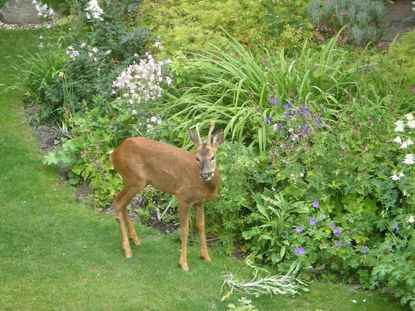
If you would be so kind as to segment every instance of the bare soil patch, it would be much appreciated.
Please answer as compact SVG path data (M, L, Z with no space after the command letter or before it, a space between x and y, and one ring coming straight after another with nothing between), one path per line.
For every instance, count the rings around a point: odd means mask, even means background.
M413 5L411 0L398 0L394 1L391 1L387 6L386 12L387 28L384 35L381 39L381 42L390 42L400 37L411 30L415 29L415 13L413 10Z

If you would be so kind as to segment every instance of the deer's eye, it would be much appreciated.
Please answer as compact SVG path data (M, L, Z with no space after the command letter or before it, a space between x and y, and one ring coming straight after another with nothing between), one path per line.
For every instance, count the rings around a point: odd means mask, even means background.
M215 160L215 156L211 157L210 161L214 161Z
M196 158L196 161L199 162L200 162L200 160L197 156Z

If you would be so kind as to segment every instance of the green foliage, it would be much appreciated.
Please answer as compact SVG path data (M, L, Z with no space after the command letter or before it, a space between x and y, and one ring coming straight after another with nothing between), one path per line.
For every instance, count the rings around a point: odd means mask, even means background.
M71 168L70 183L77 184L82 179L87 180L94 191L94 201L99 207L104 207L110 204L115 195L120 189L122 183L120 178L113 170L109 158L110 152L120 141L126 135L125 131L120 131L119 126L126 122L126 116L121 113L117 115L109 115L102 112L105 106L102 102L103 98L97 97L94 101L95 108L88 110L82 115L75 115L73 119L73 128L70 139L66 139L57 151L49 153L45 159L45 163L50 164L56 164L61 163ZM122 111L115 104L106 106L113 108L113 113ZM118 136L112 135L117 132ZM107 109L107 113L111 109Z
M257 310L255 306L253 304L252 306L252 301L244 297L238 299L236 306L234 303L228 304L227 309L227 311L255 311Z
M312 28L312 24L307 17L307 7L308 1L302 0L280 0L276 1L272 0L263 0L262 2L266 9L266 12L264 17L264 21L267 26L265 30L271 42L275 41L275 45L286 50L291 51L302 47L304 39L310 37Z
M343 98L346 85L352 86L354 82L351 78L355 73L354 68L347 68L347 61L350 56L345 51L337 49L333 39L319 51L315 51L306 43L301 51L297 52L293 58L286 55L283 50L272 54L268 52L265 57L260 58L245 49L236 40L232 40L229 52L219 49L198 56L187 69L186 75L181 77L187 83L172 95L172 103L169 108L173 114L172 119L181 120L178 130L188 127L190 122L208 120L212 119L225 126L225 134L230 134L231 138L246 143L263 153L270 147L272 129L264 120L269 117L275 120L284 119L284 111L277 107L289 102L298 106L310 102L311 110L318 111L323 103L334 104ZM273 98L276 102L272 103Z
M160 37L164 48L163 54L171 55L175 55L187 52L195 52L207 47L210 42L214 42L217 46L226 47L228 39L223 34L222 28L233 34L245 44L252 46L259 42L264 44L264 39L263 35L265 26L261 21L261 17L266 12L260 2L250 1L246 0L240 1L183 1L160 0L156 1L142 1L142 7L145 26L152 31L153 35Z
M57 89L53 87L56 81L60 80L59 75L59 70L65 63L66 59L61 50L56 51L52 53L50 50L43 49L36 53L29 53L21 57L18 63L15 64L16 71L22 73L25 78L23 82L20 82L25 91L25 96L27 101L37 104L52 101L57 97L63 97L63 88ZM51 114L54 108L47 104L43 105L40 105L39 116L41 120Z
M289 1L285 0L273 1L269 0L257 1L244 0L240 1L183 1L159 0L157 1L143 1L142 6L144 17L144 25L160 38L163 46L163 54L176 56L191 52L198 52L207 48L213 43L217 46L226 49L228 44L228 39L224 32L229 33L249 49L256 49L258 45L272 47L281 47L289 49L294 49L300 47L304 38L310 37L311 24L306 18L306 0Z
M376 0L331 0L327 1L319 0L312 0L309 5L308 11L319 36L323 35L320 31L337 30L346 27L347 38L345 39L355 44L362 46L370 42L377 42L382 34L385 20L385 7L382 1Z
M414 259L413 254L415 253L414 226L404 226L393 233L388 234L384 242L379 248L376 255L373 259L374 268L371 274L370 283L372 288L383 287L394 290L394 295L399 298L403 305L408 304L412 310L415 310L415 280Z
M74 21L74 30L63 36L59 39L60 45L56 52L56 46L46 46L41 55L29 56L26 61L33 65L29 67L25 83L30 95L40 106L40 119L63 124L68 128L72 127L71 120L74 114L88 107L92 101L93 96L98 94L107 98L111 97L111 85L116 76L129 64L140 59L145 52L144 43L149 37L148 31L139 28L127 29L125 23L128 18L123 14L128 3L122 2L108 3L104 8L103 21L87 20L80 7L79 20Z
M247 218L246 224L249 229L245 230L242 234L243 238L248 241L246 245L251 252L251 256L255 259L274 264L281 262L285 258L287 250L291 246L290 239L293 229L293 222L298 218L300 214L308 212L303 202L296 202L292 204L288 203L284 198L274 190L265 189L262 194L257 194L254 198L256 203L254 208L251 208L251 212Z
M391 78L396 79L400 79L404 85L402 92L412 92L412 101L415 96L415 61L413 56L413 52L415 49L415 31L411 31L406 34L396 42L393 42L383 59L389 71L384 74L389 74ZM410 107L407 108L411 109Z
M246 209L249 204L253 183L253 177L259 166L256 156L241 143L235 143L225 142L220 146L217 157L221 174L221 182L219 194L213 202L209 203L206 209L207 228L219 236L228 253L232 253L235 247L235 243L238 239L244 222L244 217Z

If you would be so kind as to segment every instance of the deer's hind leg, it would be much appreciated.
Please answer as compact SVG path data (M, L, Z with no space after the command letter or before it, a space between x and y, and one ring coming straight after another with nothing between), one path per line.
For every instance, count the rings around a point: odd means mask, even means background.
M126 258L131 258L132 254L128 238L128 233L132 240L135 245L140 245L141 243L136 232L133 224L128 216L127 207L128 204L135 195L144 188L145 184L140 184L128 185L126 184L123 189L117 195L113 203L113 206L116 212L116 219L119 223L121 242L121 247L123 248L124 252Z

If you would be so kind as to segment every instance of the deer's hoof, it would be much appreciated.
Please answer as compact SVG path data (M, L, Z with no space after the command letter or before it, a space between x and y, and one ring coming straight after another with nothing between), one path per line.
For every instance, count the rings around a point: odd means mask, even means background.
M182 269L181 270L184 272L188 272L189 270L189 268L187 264L188 263L184 264L179 263L178 267Z
M133 257L131 251L125 251L124 254L126 259L131 259Z
M211 262L211 257L210 259L209 255L205 256L202 255L200 258L204 261L207 262Z

